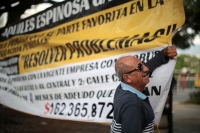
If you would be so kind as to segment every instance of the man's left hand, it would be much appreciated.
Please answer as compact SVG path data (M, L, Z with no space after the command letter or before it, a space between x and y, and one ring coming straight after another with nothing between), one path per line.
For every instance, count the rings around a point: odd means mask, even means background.
M168 46L164 49L164 53L165 57L166 57L173 59L176 55L177 57L177 54L176 47L172 45L173 46Z

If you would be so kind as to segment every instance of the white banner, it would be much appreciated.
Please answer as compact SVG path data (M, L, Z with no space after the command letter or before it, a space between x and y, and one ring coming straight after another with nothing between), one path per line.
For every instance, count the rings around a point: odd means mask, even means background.
M4 78L1 78L1 81L6 81L1 84L0 93L0 102L5 105L20 111L44 117L85 121L106 122L111 122L113 115L113 99L116 88L120 83L115 74L114 67L115 62L121 55L111 57L87 62L77 63L72 65L68 65L51 69L48 69L25 74L7 77L5 71L1 67L0 76ZM159 123L161 113L169 90L171 78L175 64L175 60L170 60L169 63L157 68L152 74L150 78L150 83L146 87L151 104L155 112L156 118L156 123ZM124 55L134 55L140 57L140 55L150 55L142 58L144 62L149 58L156 55L154 54L165 47L160 47L160 48L123 54Z

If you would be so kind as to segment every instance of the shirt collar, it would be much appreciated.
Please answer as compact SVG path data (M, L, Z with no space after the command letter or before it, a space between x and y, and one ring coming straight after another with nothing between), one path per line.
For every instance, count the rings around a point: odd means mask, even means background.
M128 91L129 91L135 94L142 100L146 99L148 97L142 93L134 88L122 82L121 81L121 86L123 90Z

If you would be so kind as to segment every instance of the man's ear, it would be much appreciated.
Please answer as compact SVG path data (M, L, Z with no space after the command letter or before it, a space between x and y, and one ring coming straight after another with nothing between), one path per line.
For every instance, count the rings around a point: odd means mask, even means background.
M131 80L130 80L128 75L126 74L123 75L124 82L129 83L131 83Z

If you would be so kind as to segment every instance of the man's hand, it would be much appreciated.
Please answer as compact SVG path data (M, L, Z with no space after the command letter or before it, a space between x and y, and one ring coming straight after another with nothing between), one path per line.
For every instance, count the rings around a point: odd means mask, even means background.
M165 57L171 58L171 59L175 57L176 55L177 57L177 54L176 47L172 45L173 46L168 46L164 49L164 53Z

